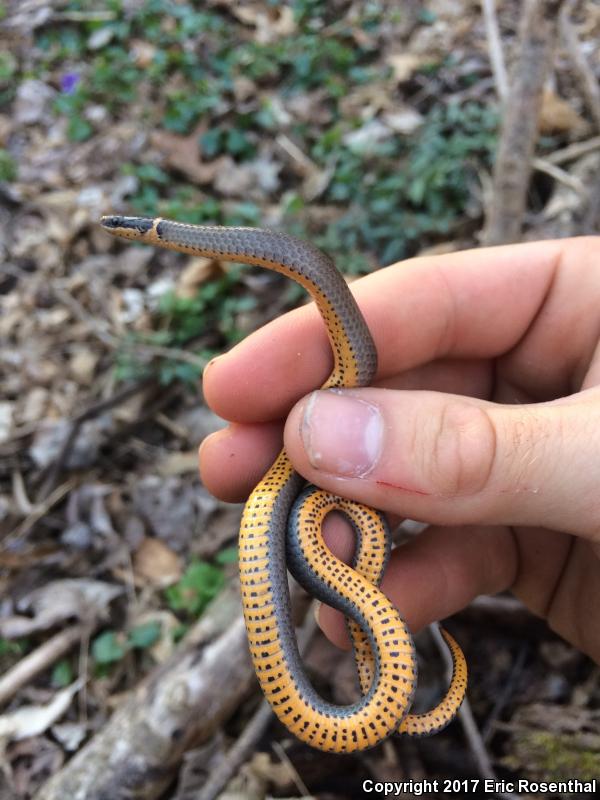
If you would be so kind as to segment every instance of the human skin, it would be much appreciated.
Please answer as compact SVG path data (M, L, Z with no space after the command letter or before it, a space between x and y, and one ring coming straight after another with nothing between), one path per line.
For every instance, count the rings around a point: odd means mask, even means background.
M554 630L600 664L600 238L584 237L483 249L415 259L383 269L351 285L375 341L379 357L378 375L370 388L314 392L331 371L332 357L322 321L312 303L269 323L206 368L203 391L210 407L231 424L204 440L199 451L203 484L218 497L231 501L242 501L263 475L283 443L297 470L310 482L332 492L371 505L397 517L421 520L430 525L421 535L393 552L382 586L414 631L461 609L477 596L509 589ZM323 531L328 545L342 558L350 560L354 539L345 521L331 515ZM340 646L347 646L346 628L339 613L323 606L318 618L326 634Z

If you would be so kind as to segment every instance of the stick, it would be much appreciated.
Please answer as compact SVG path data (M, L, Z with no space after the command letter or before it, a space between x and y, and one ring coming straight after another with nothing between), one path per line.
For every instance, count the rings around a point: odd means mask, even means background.
M526 0L520 24L519 41L519 52L512 71L509 93L503 107L503 120L493 178L492 202L488 212L487 224L482 239L486 246L517 241L520 237L526 206L526 197L531 171L544 83L549 69L552 46L555 37L553 27L547 17L553 5L542 0Z
M228 752L225 759L219 762L209 776L196 800L215 800L233 777L255 748L257 743L273 720L274 715L267 701L263 700L238 739ZM298 632L298 641L300 652L304 654L313 636L317 626L312 608L314 604L310 605L301 628ZM297 589L292 595L292 601L299 593ZM280 759L284 760L277 750Z
M71 428L68 435L65 439L59 452L50 469L39 493L38 501L43 500L54 487L58 476L75 443L83 424L119 404L129 399L142 391L153 382L149 379L145 379L123 389L110 397L93 404L76 416L71 424Z
M256 682L247 648L245 626L240 612L238 588L233 586L224 591L211 605L172 657L146 677L119 706L105 726L56 774L48 780L35 796L35 800L63 800L73 798L124 800L133 797L143 800L155 800L161 796L176 774L181 759L185 751L208 741L242 701Z
M26 535L37 522L55 505L78 484L78 478L70 478L51 492L48 496L34 506L30 514L5 537L4 541L6 545L15 541Z
M64 629L23 658L12 668L0 677L0 705L8 702L18 690L28 683L37 675L46 669L72 648L84 635L89 627L88 624L76 624Z
M559 16L559 23L561 35L574 67L575 73L580 82L582 91L592 116L597 130L600 131L600 88L598 81L586 59L576 32L570 18L574 5L573 0L566 0Z
M504 102L508 94L508 78L502 48L498 25L494 0L482 0L483 15L490 57L490 61L494 78L497 93L501 101Z
M581 142L576 142L561 149L545 157L546 162L558 165L574 160L595 150L600 149L600 135Z
M465 697L458 713L458 717L460 721L471 752L478 768L479 774L485 779L498 780L493 768L490 758L472 713L467 697ZM446 644L441 634L437 624L431 624L429 628L435 643L442 656L446 665L446 670L449 680L452 673L452 660ZM494 794L504 800L517 800L518 795L510 793L496 792Z

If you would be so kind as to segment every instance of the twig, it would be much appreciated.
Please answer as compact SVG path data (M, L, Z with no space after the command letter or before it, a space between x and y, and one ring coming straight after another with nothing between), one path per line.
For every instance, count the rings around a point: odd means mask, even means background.
M596 127L600 132L600 85L585 57L574 27L569 16L574 8L573 0L566 0L559 15L559 23L561 35L573 64L575 73L579 80L582 90Z
M579 232L581 235L593 234L597 233L600 220L600 187L596 181L589 191L588 204Z
M153 345L137 342L120 342L118 347L122 350L130 350L139 354L151 357L159 357L182 362L187 363L195 367L200 371L204 370L210 359L195 354L177 347Z
M483 595L476 598L470 603L469 608L484 612L486 613L512 617L516 614L522 615L524 612L531 615L522 602L511 596L500 596L502 595L490 596Z
M258 708L233 746L229 750L225 759L219 762L217 766L212 772L197 796L197 800L213 800L217 797L253 751L257 742L263 735L273 720L273 713L267 701L263 699Z
M465 697L458 713L461 724L480 775L485 779L498 780L485 745L474 718L467 698ZM438 624L431 624L429 628L436 645L444 660L448 676L452 675L452 660L446 644L440 632ZM511 793L495 792L496 796L506 800L518 800L519 795Z
M8 702L20 688L27 684L33 678L52 664L71 649L85 634L89 629L89 624L77 624L66 628L55 635L22 659L13 667L0 677L0 705Z
M290 760L281 744L277 741L273 741L272 744L273 749L277 754L282 762L286 765L295 784L297 789L304 798L310 797L310 793L294 766Z
M119 344L118 338L109 331L109 326L108 322L99 320L92 316L77 299L66 290L55 282L52 286L52 291L64 305L68 307L77 319L85 325L87 329L91 332L101 341L110 348L117 348Z
M296 162L303 174L312 174L320 170L316 163L309 158L301 149L298 145L285 134L281 133L276 138L276 142L284 151L288 155Z
M70 432L65 439L59 452L52 464L41 488L38 494L38 502L42 501L49 493L55 485L57 478L73 447L83 424L142 391L150 385L152 381L148 378L127 387L113 395L92 405L83 411L72 420Z
M170 658L151 672L121 702L109 721L57 772L36 793L35 800L61 800L78 797L93 800L133 797L157 800L172 782L183 753L192 747L200 747L213 737L225 720L234 713L256 683L246 644L246 634L236 589L231 585L214 601Z
M26 438L36 433L40 426L40 422L36 420L36 421L22 425L21 427L14 430L9 438L4 441L0 447L0 457L5 456L12 455L22 449L21 445L13 452L10 447L16 447L20 439Z
M273 719L273 713L267 701L263 700L240 736L227 754L226 758L218 763L204 785L196 800L215 800L251 753ZM301 653L305 652L316 629L316 621L311 604L298 634L298 642ZM286 754L276 750L280 758L289 764ZM306 795L310 794L304 785L300 786L296 783L301 792Z
M116 16L114 12L97 10L88 12L78 11L67 11L54 13L52 17L52 21L91 22L101 22L114 20Z
M544 173L573 190L582 197L587 197L587 191L582 181L554 164L545 159L539 158L535 158L532 162L532 166L539 171Z
M495 723L506 705L514 690L517 679L523 668L529 647L525 641L520 648L508 675L502 686L498 695L481 731L483 742L487 745L495 732Z
M490 56L490 61L494 78L497 93L501 101L504 102L508 94L509 87L507 73L502 48L494 0L482 0L482 5L483 15Z
M87 328L95 336L107 346L114 350L126 350L151 358L161 357L190 364L201 371L207 366L208 359L202 357L177 347L154 345L141 342L132 342L122 340L109 330L110 326L106 323L102 324L99 320L95 318L67 291L55 283L53 289L57 296Z
M545 3L540 0L526 0L520 24L519 39L519 52L511 74L510 90L503 107L503 121L493 178L493 200L488 211L486 228L482 238L486 245L500 244L516 241L520 238L536 137L544 83L548 71L554 36L553 26L548 18L555 3Z
M584 155L595 150L600 149L600 136L595 136L588 140L571 144L549 155L545 156L545 161L557 165L562 164L570 161L575 160Z
M29 515L15 528L6 536L6 542L10 542L19 539L27 533L35 524L40 519L69 492L78 484L78 478L73 477L59 486L46 497L35 505Z
M20 512L23 516L30 514L33 510L34 507L28 496L22 473L16 469L12 475L12 482L13 496L16 504Z

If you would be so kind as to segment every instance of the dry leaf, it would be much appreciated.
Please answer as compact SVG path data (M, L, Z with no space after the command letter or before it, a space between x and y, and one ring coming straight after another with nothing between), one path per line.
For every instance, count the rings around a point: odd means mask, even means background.
M413 134L424 122L423 116L413 109L408 106L396 111L385 113L383 116L384 123L395 132L407 135Z
M172 613L168 611L152 610L135 617L132 625L139 626L149 624L156 623L160 626L161 634L154 645L149 648L149 652L157 663L163 663L170 657L177 646L177 638L175 634L181 627L181 621Z
M64 620L73 618L87 620L106 617L110 603L124 591L123 587L88 579L64 579L50 582L21 599L18 604L18 611L33 610L34 617L13 616L0 619L0 635L11 639L29 635L49 628Z
M37 386L32 388L24 399L24 404L20 412L19 417L22 424L26 424L39 421L45 416L50 400L50 392L44 387Z
M293 34L296 30L296 24L293 9L289 6L283 4L266 11L262 5L256 4L243 4L236 2L225 2L234 16L241 22L256 29L256 39L258 43L265 44L275 41L279 38Z
M539 120L540 130L544 133L560 131L574 131L586 129L587 123L577 113L567 101L557 95L550 87L544 91Z
M74 348L69 363L69 367L72 377L76 379L81 385L88 386L91 384L99 358L99 354L84 346L79 346Z
M257 91L256 84L246 76L237 76L233 82L233 90L235 97L238 102L245 102L256 95Z
M111 414L104 414L94 419L83 423L74 444L69 453L66 463L69 468L86 468L92 465L96 460L99 448L113 425ZM57 420L46 420L40 424L28 452L36 465L41 468L45 468L56 460L72 428L72 423L64 418Z
M134 574L153 586L163 588L176 582L181 577L182 571L180 559L162 540L156 538L148 537L143 540L133 556L133 566Z
M183 452L174 452L169 454L162 459L157 467L160 474L166 477L194 473L198 472L198 450Z
M390 128L378 119L372 119L361 127L346 134L343 138L343 143L353 152L364 155L370 153L376 148L377 144L390 138L393 134Z
M156 47L146 40L135 39L130 42L129 51L136 65L143 68L147 68L152 62L156 53Z
M180 274L178 278L175 290L178 297L191 298L195 296L199 287L205 283L217 279L223 275L223 270L219 263L212 258L196 257L191 259L186 267Z
M6 738L14 740L19 740L41 734L57 721L68 709L75 694L83 684L83 680L79 679L68 687L58 692L52 701L46 705L30 706L25 706L14 711L0 716L0 738Z
M387 64L392 68L393 75L396 82L404 82L410 79L415 71L417 71L425 62L424 57L407 52L396 54L390 54L386 59Z
M15 404L8 401L2 401L0 404L0 443L7 441L11 435L13 420L13 416Z
M181 172L192 181L200 185L212 182L221 168L223 159L219 158L209 162L203 162L199 145L199 138L206 128L199 126L187 137L163 131L157 131L152 134L151 141L155 148L165 155L166 165Z
M84 739L87 734L87 726L85 723L73 722L64 722L53 725L51 731L53 735L68 752L74 752L78 750Z

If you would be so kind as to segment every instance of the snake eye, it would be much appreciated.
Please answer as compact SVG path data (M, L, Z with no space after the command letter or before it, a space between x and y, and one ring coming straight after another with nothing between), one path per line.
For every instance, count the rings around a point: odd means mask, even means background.
M121 227L121 220L124 218L117 216L102 216L100 222L103 227L112 229L114 228Z

